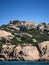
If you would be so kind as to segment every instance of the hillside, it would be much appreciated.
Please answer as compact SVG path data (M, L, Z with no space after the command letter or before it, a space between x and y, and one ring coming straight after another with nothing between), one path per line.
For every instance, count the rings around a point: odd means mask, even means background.
M0 26L0 34L1 36L0 36L0 42L1 44L6 44L7 43L7 44L10 43L10 44L15 44L16 46L17 44L24 44L25 43L25 44L29 44L30 43L34 45L37 45L39 42L42 42L42 41L49 41L49 29L48 28L49 28L49 24L44 24L44 23L38 25L38 26L33 25L32 23L30 24L30 23L29 24L24 24L27 23L25 21L19 21L19 20L16 20L16 21L10 21L10 23L6 25L2 25L2 26ZM7 34L7 36L5 34ZM3 32L6 32L6 33ZM48 26L48 28L47 27ZM1 32L1 31L3 31ZM9 33L11 33L9 34ZM32 24L32 25L31 24ZM42 28L43 27L43 28ZM4 34L3 33L4 33ZM9 34L9 35L8 34ZM10 35L11 34L11 35Z
M49 61L49 24L43 23L41 23L36 26L36 22L29 22L25 21L13 20L15 21L11 21L6 25L4 25L0 26L0 60L4 61L7 60L5 61L10 60L16 60L29 61L27 60L32 61L38 61L36 60L40 61L44 60L45 62L45 60L48 61Z

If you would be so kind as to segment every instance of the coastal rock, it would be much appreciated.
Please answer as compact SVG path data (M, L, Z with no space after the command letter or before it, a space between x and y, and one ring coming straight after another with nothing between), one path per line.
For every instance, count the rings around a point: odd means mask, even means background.
M29 60L34 61L39 60L40 56L39 57L39 53L36 47L31 45L26 45L22 46L17 46L15 50L16 57L20 59L21 60L26 60L24 61L28 60L27 61Z
M2 49L1 53L5 56L6 60L8 60L14 56L14 51L15 45L2 45Z
M8 45L4 44L6 45L2 45L2 51L5 52L6 51L10 53L11 52L14 50L15 45Z
M0 54L0 61L4 61L5 60L5 56L1 53Z
M49 41L45 41L41 43L39 43L38 47L39 45L39 49L41 52L41 56L40 60L49 60Z
M4 58L0 58L0 61L4 61L5 59Z
M23 54L24 52L23 58L26 60L38 60L39 58L39 53L36 47L34 46L26 46L24 47L23 48Z
M22 49L22 48L19 44L18 46L16 46L14 51L14 55L17 60L21 60L19 59L20 57L18 56L22 56L18 53L23 50Z

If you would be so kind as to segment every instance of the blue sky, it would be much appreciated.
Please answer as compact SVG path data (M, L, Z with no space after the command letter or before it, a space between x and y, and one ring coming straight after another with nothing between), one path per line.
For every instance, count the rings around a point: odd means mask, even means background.
M38 25L38 23L43 22L49 23L49 0L0 0L0 26L1 24L5 24L9 23L10 20L16 20L16 19L28 21L28 20L31 21L35 21Z

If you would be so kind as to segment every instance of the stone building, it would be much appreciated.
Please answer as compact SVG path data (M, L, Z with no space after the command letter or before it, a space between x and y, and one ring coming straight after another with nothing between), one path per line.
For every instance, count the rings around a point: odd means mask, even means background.
M11 19L10 24L14 24L18 26L23 26L23 25L27 27L28 29L31 28L36 28L36 22L30 21L22 21L16 20L12 20Z
M28 21L27 20L24 24L28 29L35 28L36 28L36 22Z

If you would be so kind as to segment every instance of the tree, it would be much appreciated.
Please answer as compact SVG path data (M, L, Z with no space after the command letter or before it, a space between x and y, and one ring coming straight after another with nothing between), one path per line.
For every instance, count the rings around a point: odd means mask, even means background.
M2 39L2 43L6 43L7 41L3 36Z
M20 26L20 30L22 31L26 31L27 27L26 29L26 26L22 25L24 26Z

